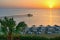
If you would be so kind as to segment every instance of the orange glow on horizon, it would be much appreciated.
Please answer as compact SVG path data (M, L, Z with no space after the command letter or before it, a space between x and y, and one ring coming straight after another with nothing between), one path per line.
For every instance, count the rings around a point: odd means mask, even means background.
M12 1L0 1L0 6L7 7L7 8L10 7L15 8L13 7L20 8L60 8L60 0L12 0L14 1L10 0Z

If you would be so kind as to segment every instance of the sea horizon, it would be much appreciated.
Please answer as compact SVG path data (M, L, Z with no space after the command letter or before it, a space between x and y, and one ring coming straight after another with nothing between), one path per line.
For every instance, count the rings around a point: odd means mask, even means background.
M18 17L14 17L14 19L17 23L21 21L27 22L25 23L28 24L29 26L36 25L37 26L42 25L46 25L44 26L49 25L60 25L59 21L60 22L59 20L60 20L59 18L60 18L59 14L60 16L60 9L56 8L52 9L54 8L49 9L51 8L45 9L47 8L38 8L40 9L36 8L38 9L34 8L18 8L20 9L16 8L6 8L8 9L4 8L2 9L1 7L0 10L0 17L7 16L20 15L21 16ZM21 15L26 15L27 14L32 14L33 16L32 17L28 17L24 16L22 17ZM52 18L50 18L50 13L52 13ZM52 19L51 23L50 24L50 19Z

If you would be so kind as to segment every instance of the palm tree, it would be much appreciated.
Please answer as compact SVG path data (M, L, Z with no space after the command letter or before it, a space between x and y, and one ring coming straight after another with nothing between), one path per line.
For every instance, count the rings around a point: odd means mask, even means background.
M25 27L27 25L23 22L17 24L19 25L16 25L16 23L13 18L4 17L3 19L0 19L0 21L3 31L9 31L7 33L8 35L7 40L12 40L12 35L14 28L15 27L16 27L16 31L17 29L18 31L19 27ZM23 24L23 25L22 26L22 24Z
M16 25L16 24L13 18L11 18L3 17L5 18L1 19L0 20L1 26L2 24L3 31L8 31L8 39L11 40L12 40L12 33L13 29ZM7 30L7 28L8 28L8 29Z
M26 22L21 21L23 22L18 23L17 27L16 25L16 30L20 30L25 29L26 26L27 28L27 24L24 23Z

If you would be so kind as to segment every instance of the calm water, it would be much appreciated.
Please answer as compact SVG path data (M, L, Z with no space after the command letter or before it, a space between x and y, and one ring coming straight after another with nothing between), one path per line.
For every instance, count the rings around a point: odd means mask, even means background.
M60 9L0 9L0 17L3 16L7 16L16 15L20 15L33 14L33 16L31 17L23 16L25 17L19 16L21 17L14 17L14 21L15 19L17 23L21 21L25 21L29 26L36 25L37 25L37 26L42 24L43 25L56 25L54 24L60 25Z

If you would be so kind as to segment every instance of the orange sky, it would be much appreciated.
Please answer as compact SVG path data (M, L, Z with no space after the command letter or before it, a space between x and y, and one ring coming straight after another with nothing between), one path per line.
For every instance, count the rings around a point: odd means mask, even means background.
M49 8L49 5L53 5L53 8L60 8L60 0L0 0L0 8L1 6L4 7L15 7L22 8L20 7L25 8Z

